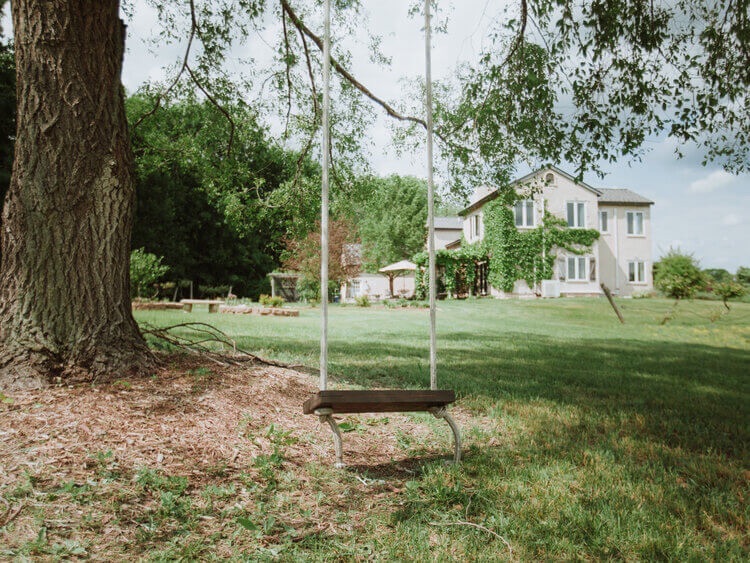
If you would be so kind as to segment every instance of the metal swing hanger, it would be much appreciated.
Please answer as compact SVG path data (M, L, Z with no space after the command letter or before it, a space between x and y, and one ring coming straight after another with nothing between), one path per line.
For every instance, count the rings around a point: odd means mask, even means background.
M454 439L454 462L459 462L461 457L461 438L459 428L447 411L447 406L455 400L455 392L451 390L437 390L436 287L436 263L434 233L433 123L431 61L431 0L425 0L425 66L426 96L425 100L427 139L428 221L430 345L430 390L328 390L328 269L329 263L328 244L330 144L330 72L331 68L330 45L331 0L326 0L324 4L322 144L321 229L321 316L319 392L308 399L303 406L303 414L316 414L320 421L329 425L333 433L337 459L336 467L344 467L341 434L332 414L387 412L414 412L425 411L445 420L450 426Z

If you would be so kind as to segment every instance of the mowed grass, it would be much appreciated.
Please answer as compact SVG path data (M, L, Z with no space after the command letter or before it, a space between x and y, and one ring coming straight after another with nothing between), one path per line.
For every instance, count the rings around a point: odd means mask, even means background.
M438 314L439 386L457 390L460 407L470 412L464 462L455 468L431 461L405 483L402 493L374 501L366 511L341 504L330 516L334 523L354 519L363 524L356 533L340 530L334 540L313 538L283 546L284 557L321 559L375 556L386 559L591 559L746 560L750 555L748 500L750 493L750 305L738 302L726 316L719 303L682 302L671 322L660 324L673 302L654 299L618 301L627 322L620 326L605 299L440 302ZM425 389L429 385L427 310L333 307L330 314L330 363L334 384ZM137 312L138 321L161 327L191 320L211 323L234 337L240 347L269 358L316 366L318 353L319 309L303 309L300 318L287 318L171 312ZM335 471L323 470L321 480L337 480Z

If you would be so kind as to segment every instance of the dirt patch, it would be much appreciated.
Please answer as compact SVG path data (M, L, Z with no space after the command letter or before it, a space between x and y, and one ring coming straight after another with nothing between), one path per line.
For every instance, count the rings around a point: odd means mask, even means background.
M288 369L250 364L223 368L196 357L170 356L150 378L124 379L101 385L84 384L13 393L0 404L0 528L0 542L27 536L30 543L42 532L36 522L45 517L45 534L52 532L55 520L75 529L71 537L87 537L78 524L89 517L72 492L103 487L112 472L111 487L128 488L146 468L161 475L187 478L191 490L218 484L224 486L263 480L263 467L259 460L271 459L283 442L283 470L292 472L297 484L287 492L297 505L310 507L309 526L300 525L300 533L310 533L316 525L317 513L326 509L314 496L320 492L319 471L329 471L335 457L330 430L315 417L302 415L302 402L317 390L315 377ZM440 457L449 458L452 452L446 437L432 439L433 430L421 419L400 415L364 417L337 417L346 429L344 442L347 479L362 490L359 502L368 502L373 479L391 481L377 486L385 491L401 489L400 481L415 477L423 464ZM100 527L110 522L109 546L90 539L86 554L111 554L112 546L135 541L143 525L135 514L148 508L135 505L158 501L158 495L148 501L141 490L116 501L117 508L97 506ZM39 491L61 491L67 493L43 497ZM318 479L317 491L308 490L305 484ZM419 446L411 450L403 445L406 438ZM239 504L246 508L254 502L251 495ZM94 528L89 532L98 538L103 530ZM214 514L206 511L207 523Z
M304 439L289 448L289 458L301 464L307 461L329 463L333 457L331 438L328 428L320 424L316 417L302 415L302 402L317 389L315 379L309 375L282 368L255 365L223 367L191 357L173 356L166 359L166 366L145 379L122 379L106 385L79 385L14 393L0 408L3 423L0 435L4 462L0 472L0 486L19 471L31 466L44 465L62 468L74 466L93 452L112 450L122 464L134 466L157 464L166 471L200 473L204 468L224 464L230 468L242 469L269 445L262 435L271 423ZM356 467L374 467L392 462L400 454L392 435L409 433L419 436L428 431L424 426L399 415L365 417L372 427L387 422L390 431L350 432L344 433L346 463ZM365 430L369 424L361 423L357 430ZM351 417L337 416L343 422Z

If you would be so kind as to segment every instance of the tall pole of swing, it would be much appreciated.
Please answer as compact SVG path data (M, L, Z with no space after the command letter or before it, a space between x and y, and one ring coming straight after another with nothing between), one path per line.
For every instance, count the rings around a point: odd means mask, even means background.
M436 321L436 266L434 224L434 189L433 166L433 113L431 63L431 0L425 0L425 71L426 93L425 101L427 133L427 172L428 194L428 213L429 293L430 328L430 389L437 390L437 356Z
M330 20L331 4L330 0L325 0L324 13L323 78L322 137L322 175L321 198L321 270L320 274L321 314L320 365L320 390L327 390L328 348L327 344L328 336L328 238L329 191L330 147L330 129L329 124L330 102Z

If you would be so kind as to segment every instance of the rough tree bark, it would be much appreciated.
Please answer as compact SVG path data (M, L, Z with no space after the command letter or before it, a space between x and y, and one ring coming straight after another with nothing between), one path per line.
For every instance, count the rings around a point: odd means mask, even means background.
M79 377L106 378L144 369L152 358L131 314L129 290L129 249L135 193L121 79L125 26L119 18L118 0L13 0L11 5L15 35L18 113L13 173L2 216L0 280L0 388L43 386L59 378Z

